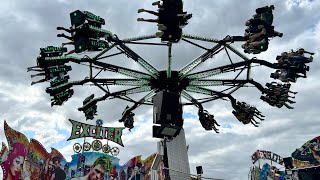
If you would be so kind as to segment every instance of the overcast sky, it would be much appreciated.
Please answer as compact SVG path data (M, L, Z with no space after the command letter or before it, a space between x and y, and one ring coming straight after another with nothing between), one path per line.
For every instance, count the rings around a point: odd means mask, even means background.
M275 38L270 41L269 50L256 56L270 62L275 62L275 57L282 52L302 47L311 52L315 52L314 61L310 66L307 79L298 79L297 83L292 85L290 90L299 92L295 99L294 110L273 108L259 99L261 94L258 90L251 88L244 88L233 94L236 99L254 105L266 116L266 120L258 128L240 123L232 114L232 108L229 102L223 101L216 101L205 104L204 108L214 115L216 119L222 126L219 134L205 131L197 119L197 108L189 106L184 108L186 140L189 145L189 156L191 173L195 174L197 166L202 165L204 172L203 176L219 178L230 180L241 180L246 179L251 165L250 156L257 149L269 150L285 157L290 156L292 152L306 141L319 135L320 123L319 117L320 97L318 76L320 77L319 49L320 43L320 0L305 0L261 1L249 0L245 1L235 0L184 0L184 9L194 15L183 33L214 38L222 38L228 35L243 35L245 28L244 22L255 13L255 9L262 6L274 4L274 25L276 30L285 34L282 38ZM35 65L40 48L50 45L59 46L64 40L56 37L56 26L70 27L69 13L75 10L87 10L106 19L105 28L118 35L119 39L153 34L157 31L156 24L137 22L138 17L150 18L150 15L137 13L138 8L155 9L151 5L152 1L104 0L85 1L55 0L48 1L32 0L21 1L17 0L1 0L0 12L0 141L6 142L3 130L4 119L13 128L24 133L30 138L34 138L40 141L48 150L52 147L59 149L69 161L73 152L72 146L77 140L67 141L71 130L71 124L67 119L72 119L84 122L84 115L76 109L82 105L83 99L93 93L99 96L104 93L93 87L86 86L74 87L75 95L61 107L50 107L50 96L44 92L49 83L44 83L31 86L31 73L26 72L27 67ZM152 106L142 106L135 111L135 128L131 133L125 129L123 139L125 147L120 147L119 159L122 164L135 155L142 155L143 159L155 152L157 139L153 139L151 134L152 120ZM104 126L123 126L117 122L126 105L132 105L121 100L111 100L98 103L98 118L104 119ZM151 47L132 45L127 45L159 70L164 70L167 63L167 50L163 47ZM173 69L178 70L205 51L184 42L173 45ZM274 80L268 77L274 70L264 67L257 67L251 72L252 78L264 85ZM230 62L224 52L202 64L196 71L215 67ZM136 63L124 56L118 56L103 61L143 71ZM88 68L72 65L73 70L70 74L71 80L80 80L88 75ZM99 77L113 77L112 73L105 73ZM207 47L213 47L214 44L202 43ZM143 94L131 97L138 100ZM240 47L241 43L235 43L235 47ZM158 38L152 42L161 42ZM241 61L238 57L233 61ZM93 120L87 123L94 124ZM114 143L110 146L119 146ZM120 89L116 87L110 90Z

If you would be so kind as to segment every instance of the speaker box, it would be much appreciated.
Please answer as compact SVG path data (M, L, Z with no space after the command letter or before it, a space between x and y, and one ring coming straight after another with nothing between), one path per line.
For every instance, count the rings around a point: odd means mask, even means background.
M154 138L158 138L163 139L164 137L164 136L158 133L160 129L160 126L153 126L152 129L152 134Z
M201 174L203 174L202 166L197 166L196 169L198 175Z
M286 170L287 169L293 169L294 168L292 164L293 162L292 158L290 157L286 157L288 158L283 158L283 162L284 162Z
M178 93L174 93L165 91L160 91L154 96L153 101L153 110L154 112L153 123L158 124L181 124L176 122L182 122L182 109L181 105L179 101L180 97Z

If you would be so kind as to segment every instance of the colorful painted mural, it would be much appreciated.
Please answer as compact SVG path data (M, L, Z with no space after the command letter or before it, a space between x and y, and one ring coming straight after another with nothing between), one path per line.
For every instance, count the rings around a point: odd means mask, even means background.
M259 161L259 166L254 166L250 169L251 179L254 180L263 180L267 179L274 180L285 180L285 172L279 170L276 166L272 166L272 162L274 162L278 164L279 165L283 166L283 170L284 170L284 162L282 157L277 154L270 151L261 150L257 150L252 154L251 159L252 163L254 164ZM270 160L271 164L265 163L261 168L260 165L260 160Z
M57 179L61 180L65 179L70 180L109 180L113 179L122 180L150 180L152 168L158 174L159 180L164 179L163 163L162 160L156 168L152 167L157 156L156 152L144 160L142 160L141 156L136 156L132 158L123 165L119 165L119 158L103 152L83 152L72 155L72 159L71 162L67 162L63 155L56 149L52 148L49 154L40 142L34 139L29 140L24 134L14 130L4 121L4 128L8 146L3 141L0 153L0 163L4 175L3 180L18 180L22 179L27 180L46 180Z
M294 151L291 156L292 156L293 160L293 166L296 168L312 166L316 165L320 165L320 136L319 136L310 140L305 143L299 148Z
M264 180L268 179L273 180L285 180L285 173L284 171L280 171L277 167L269 165L270 164L266 163L260 168L258 166L254 166L250 171L251 177L252 180Z
M29 141L25 135L9 127L5 120L4 125L4 130L6 138L8 143L8 148L5 143L2 143L2 148L0 154L0 163L4 174L3 179L6 180L17 180L22 179L26 180L30 179L35 180L47 180L53 177L65 177L65 171L62 169L67 163L65 159L61 153L57 149L52 148L49 154L45 149L37 140L33 139Z
M104 153L98 152L82 152L84 153L75 154L72 156L72 160L68 165L68 170L66 174L66 179L76 180L81 179L87 180L88 179L116 179L118 175L117 170L118 172L119 166L119 159L110 155Z

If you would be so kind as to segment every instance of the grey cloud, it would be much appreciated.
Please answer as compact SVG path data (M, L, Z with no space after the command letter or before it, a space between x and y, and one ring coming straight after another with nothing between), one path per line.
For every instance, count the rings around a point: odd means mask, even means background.
M189 156L191 172L195 175L195 166L203 165L206 177L215 177L234 180L247 178L247 174L251 165L250 156L257 148L269 150L284 156L289 156L292 151L306 141L318 135L319 123L319 86L317 82L319 63L319 54L316 54L307 79L299 79L296 85L292 85L292 90L297 91L295 109L291 110L274 108L259 100L261 93L254 89L244 88L233 94L236 99L256 106L267 117L259 128L253 129L241 124L231 113L232 109L230 102L220 101L205 104L205 108L214 114L219 123L230 123L234 128L230 130L221 128L221 135L210 132L205 133L197 119L193 122L185 121L186 133L201 132L196 139L187 134L187 141L190 146ZM106 29L116 33L120 38L124 38L155 33L157 27L153 24L136 22L136 17L149 17L145 14L137 14L138 8L155 9L146 1L129 2L125 0L109 1L98 0L93 3L86 1L73 2L69 1L49 1L44 3L36 1L20 2L11 3L12 9L1 9L7 15L0 17L0 22L4 25L0 31L0 82L30 88L30 73L26 73L26 67L36 65L36 59L40 47L51 45L60 45L64 40L55 37L58 32L54 29L58 26L70 26L69 13L77 9L90 11L106 19ZM185 33L214 38L222 38L228 35L242 35L245 29L244 22L254 14L255 7L274 4L276 8L274 12L275 16L274 24L277 30L284 33L284 38L275 38L270 41L270 47L268 51L256 56L275 63L275 56L283 51L302 47L311 51L320 52L314 44L319 44L319 40L315 38L318 32L311 32L320 30L314 27L319 23L319 1L314 1L308 6L293 6L289 8L287 4L292 1L249 1L245 4L241 1L235 1L185 0L185 10L194 13L190 23L184 30ZM76 109L82 105L83 99L94 92L98 97L104 93L95 87L83 86L75 87L75 95L61 107L50 107L50 96L44 92L49 83L37 85L31 88L41 88L36 104L19 101L9 96L11 90L0 86L0 128L3 129L3 120L7 119L14 129L25 131L32 123L34 128L41 127L47 123L52 130L72 128L67 119L84 120L84 115ZM124 136L130 140L119 154L120 162L124 163L130 158L136 155L141 155L145 157L156 151L156 144L157 140L143 139L137 130ZM134 45L127 45L159 70L165 70L167 62L167 50L163 47L150 47ZM109 100L105 102L98 103L98 117L104 120L104 125L115 123L128 103L121 100ZM182 42L173 47L173 69L178 70L205 51ZM142 106L135 111L136 115L135 125L137 129L149 121L151 127L152 116L150 112L151 106ZM121 54L120 56L104 60L105 62L145 71L135 63ZM272 70L266 68L256 68L252 73L252 77L263 85L267 82L273 81L269 77ZM209 60L194 71L198 71L228 63L225 53ZM88 75L88 68L77 65L72 65L73 70L70 74L71 80L78 80ZM195 163L197 158L209 151L216 152L225 149L229 150L224 153L211 157L200 163ZM61 115L54 121L44 118L56 113ZM104 73L99 77L115 77L113 73ZM151 136L151 129L143 133L142 137ZM38 113L40 117L26 116L30 112ZM230 74L212 78L227 78L235 75ZM144 94L130 96L137 100ZM0 140L5 142L2 129L0 135ZM214 44L202 43L206 47L211 48ZM235 46L242 52L239 42ZM113 91L119 90L116 86ZM138 136L142 139L133 139ZM87 122L94 124L93 120Z

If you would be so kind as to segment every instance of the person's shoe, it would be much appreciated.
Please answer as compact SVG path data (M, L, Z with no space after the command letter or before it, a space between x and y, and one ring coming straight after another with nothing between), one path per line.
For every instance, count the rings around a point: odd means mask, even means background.
M246 49L244 49L244 53L248 53L250 52Z
M273 10L275 9L274 5L270 5L270 7L269 8Z
M145 19L141 18L137 18L137 21L143 21Z
M160 26L159 25L158 30L163 31L167 29L166 26Z
M138 13L144 12L146 10L142 9L138 9Z
M296 81L292 78L287 78L288 81L294 82Z
M253 19L250 19L246 21L245 24L247 26L249 26L251 24L252 20Z
M263 44L267 43L266 39L262 39L264 40L260 41L262 44L260 45L265 45Z
M313 62L313 58L314 57L310 56L309 61L312 62Z
M257 14L253 15L253 18L258 19L260 19L261 14L260 16L260 14Z
M156 37L157 37L161 38L164 33L165 32L158 32L156 33Z
M158 30L162 30L161 31L168 29L167 28L164 24L157 24L158 28Z
M306 69L304 70L309 71L309 66L306 66Z
M157 1L155 2L152 3L153 6L160 5L160 1Z

